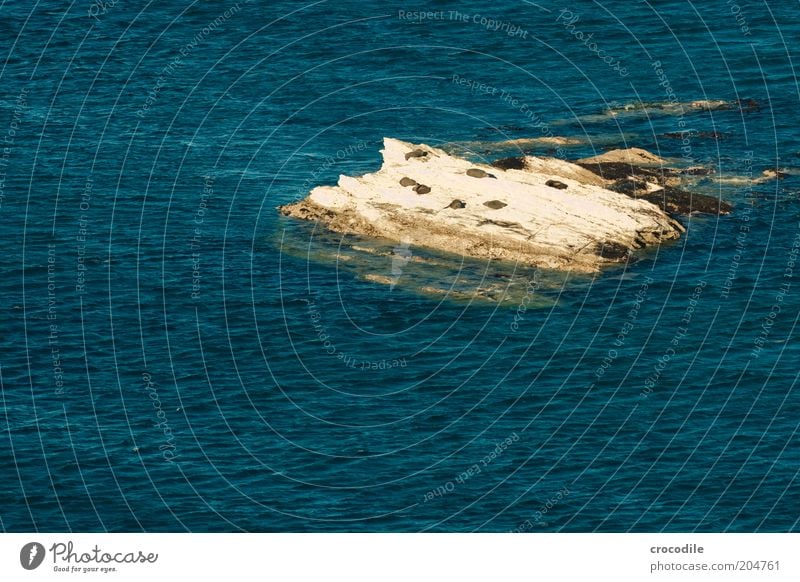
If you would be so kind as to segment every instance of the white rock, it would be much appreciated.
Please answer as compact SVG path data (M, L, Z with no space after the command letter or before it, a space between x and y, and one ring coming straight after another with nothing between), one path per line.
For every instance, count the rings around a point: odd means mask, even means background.
M336 187L315 187L306 199L280 208L284 215L319 221L333 231L382 237L419 246L477 258L510 260L549 268L596 272L601 265L620 260L623 251L678 238L683 229L680 224L653 204L610 191L602 187L603 181L580 166L552 158L526 158L526 169L505 171L449 155L440 149L384 138L383 165L379 171L358 177L341 176ZM421 195L399 183L404 176L431 188L431 192ZM475 178L465 174L471 168L480 169L496 177ZM508 205L495 211L483 204L495 199ZM567 184L567 189L558 189L545 185L551 179ZM406 159L405 155L416 150L427 152L426 156ZM599 253L604 244L616 256L606 258ZM453 209L448 206L455 200L464 201L466 208Z

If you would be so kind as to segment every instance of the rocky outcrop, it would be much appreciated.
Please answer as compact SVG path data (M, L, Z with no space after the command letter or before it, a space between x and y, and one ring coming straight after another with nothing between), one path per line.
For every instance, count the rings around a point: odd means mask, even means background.
M660 102L637 102L611 108L607 110L611 115L630 112L641 112L645 113L662 112L670 114L681 114L695 112L731 111L752 112L760 111L760 103L754 99L721 100L717 99L703 99L686 102L676 102L672 101Z
M526 157L517 162L493 166L482 166L431 147L385 138L382 166L379 171L358 177L341 176L337 185L317 187L304 200L281 207L280 212L287 216L319 222L333 231L379 237L474 258L507 260L556 269L595 272L604 265L626 260L631 251L679 237L684 229L680 223L653 203L614 192L601 185L609 182L583 167L556 159ZM399 183L406 178L430 189L423 195ZM568 187L564 189L548 186L547 181L555 181Z
M724 200L711 196L686 191L679 187L686 176L706 176L714 171L700 167L678 168L668 167L667 160L636 148L624 150L614 150L598 156L577 160L576 164L605 181L607 189L638 199L646 200L658 206L666 212L673 214L683 214L700 213L720 215L730 213L733 207Z
M580 159L576 162L583 165L590 164L616 163L637 166L662 166L668 164L667 160L651 153L646 150L638 148L628 148L626 149L615 149L593 157Z

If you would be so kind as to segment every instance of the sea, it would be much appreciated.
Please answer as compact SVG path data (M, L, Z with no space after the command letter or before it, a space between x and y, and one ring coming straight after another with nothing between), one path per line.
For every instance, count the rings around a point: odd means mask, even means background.
M800 525L800 336L800 143L798 79L800 16L794 3L752 0L704 1L354 1L125 2L121 0L53 0L0 5L0 468L0 531L16 532L789 532ZM684 235L592 275L553 272L327 232L322 226L281 216L277 207L302 199L312 187L379 170L383 137L457 150L479 163L523 153L577 159L616 148L641 147L683 166L711 168L693 190L733 204L728 215L683 214ZM724 107L692 106L699 100L725 101Z

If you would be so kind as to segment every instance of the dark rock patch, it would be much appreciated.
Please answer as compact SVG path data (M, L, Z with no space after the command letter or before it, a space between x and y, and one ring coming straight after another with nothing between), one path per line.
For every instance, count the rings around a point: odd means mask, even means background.
M491 162L491 166L499 169L506 170L523 170L526 166L524 157L509 157L507 158L502 158Z
M629 177L618 180L608 187L608 189L618 193L629 195L642 195L648 193L648 181L634 177Z
M614 162L610 163L577 163L582 167L605 179L616 182L620 180L642 180L660 186L674 186L675 179L691 173L685 170L664 167L656 168L635 166L625 163ZM702 175L706 173L714 173L713 170L708 170L704 168L693 168L691 174Z
M544 184L549 187L558 189L563 190L568 188L567 184L565 184L562 182L555 180L549 180Z
M507 206L507 204L501 201L497 200L492 200L490 201L484 202L484 206L485 206L491 209L499 209L503 208Z
M413 188L414 192L415 192L420 195L429 193L431 192L431 188L430 187L423 184L419 184Z
M687 132L669 132L662 135L662 137L669 139L683 139L686 137L693 139L706 140L706 139L719 141L728 137L727 135L716 131L691 131Z
M760 103L756 100L751 98L749 99L740 99L735 102L740 110L746 112L750 112L759 111L761 108Z
M708 168L702 167L696 166L698 167L693 167L685 168L678 171L681 175L704 176L715 174L715 170L712 168Z
M596 254L606 259L619 262L622 262L628 259L631 251L626 247L618 243L610 242L600 243L596 249Z
M403 177L399 182L401 186L405 187L416 186L417 182L416 181L412 179L407 177Z
M578 163L578 165L605 179L615 181L630 178L644 179L649 182L661 184L665 183L668 172L664 172L656 169L645 168L622 162L602 162L600 163Z
M587 164L581 163L579 165L606 179L615 181L608 189L636 198L647 200L670 214L688 214L694 212L717 215L728 214L732 211L732 205L713 196L691 193L669 185L671 179L681 175L706 175L714 172L704 168L690 168L683 171L669 168L642 168L623 163L599 163ZM646 192L642 185L642 180L663 187L654 192Z
M666 212L672 214L689 214L693 212L717 215L729 214L732 210L732 204L711 196L693 193L672 187L666 187L661 190L647 194L637 195L628 195L633 198L645 200L654 204Z

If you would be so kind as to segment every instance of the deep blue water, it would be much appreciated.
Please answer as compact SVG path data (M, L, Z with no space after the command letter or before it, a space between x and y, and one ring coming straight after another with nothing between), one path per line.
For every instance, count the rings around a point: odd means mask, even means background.
M680 158L682 143L663 134L680 130L676 116L596 116L612 106L670 98L652 63L658 60L677 99L756 99L758 111L697 113L686 118L692 130L721 132L722 139L691 139L691 157L725 175L800 166L797 66L800 19L796 2L522 2L290 2L95 4L88 2L5 3L0 8L3 58L0 70L0 299L0 528L9 531L786 531L798 529L800 501L799 367L800 264L791 271L800 240L800 178L706 189L736 205L731 216L685 216L686 236L594 278L554 275L513 331L514 306L427 296L401 284L392 291L315 252L340 240L278 216L275 207L304 195L311 186L378 169L383 136L433 144L538 137L543 119L555 135L589 137L587 145L568 151L577 158L613 146L637 146ZM536 119L496 96L477 94L453 82L454 74L497 88L526 104ZM497 268L440 256L457 271L479 278ZM588 34L628 75L623 77L572 33ZM421 22L399 16L417 10L442 10L445 17Z

